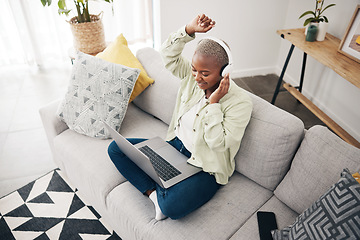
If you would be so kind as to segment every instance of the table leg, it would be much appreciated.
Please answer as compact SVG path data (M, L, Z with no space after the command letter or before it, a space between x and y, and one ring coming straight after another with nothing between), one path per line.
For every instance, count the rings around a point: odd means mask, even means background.
M303 82L305 73L306 63L307 57L307 53L304 52L303 59L302 69L301 73L300 82L299 89L298 87L299 92L302 92Z
M279 92L280 86L282 81L288 64L290 59L295 46L292 44L291 46L285 62L280 76L274 93L271 103L274 104L276 100L277 96Z

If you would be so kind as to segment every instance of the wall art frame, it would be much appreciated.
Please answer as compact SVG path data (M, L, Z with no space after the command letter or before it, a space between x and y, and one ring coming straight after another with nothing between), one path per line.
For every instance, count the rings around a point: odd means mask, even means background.
M352 17L344 36L340 44L338 51L343 54L356 61L360 63L360 5L357 5L356 9Z

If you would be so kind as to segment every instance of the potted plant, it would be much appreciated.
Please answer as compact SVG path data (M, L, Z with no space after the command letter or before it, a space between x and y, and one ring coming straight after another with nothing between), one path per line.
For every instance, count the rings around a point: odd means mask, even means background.
M68 21L70 25L74 38L74 45L75 49L85 53L94 55L104 50L106 46L103 26L101 17L101 13L98 15L93 15L89 13L89 0L72 0L75 8L76 8L76 15ZM59 15L64 14L67 16L72 10L67 8L66 0L58 0L58 11ZM50 6L53 0L40 0L43 6ZM113 0L102 0L109 3L113 3Z
M316 41L320 41L324 40L327 31L328 23L328 19L326 16L322 15L326 9L336 5L337 4L331 4L323 8L324 2L326 0L315 0L316 2L315 11L307 11L302 14L299 18L300 19L304 17L305 16L310 15L310 17L306 19L305 20L303 25L306 26L305 33L306 35L308 27L310 24L314 24L318 26L319 29Z

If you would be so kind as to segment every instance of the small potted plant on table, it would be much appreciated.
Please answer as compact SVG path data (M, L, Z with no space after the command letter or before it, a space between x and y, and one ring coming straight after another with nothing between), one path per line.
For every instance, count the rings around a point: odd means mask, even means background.
M104 50L106 46L103 26L101 17L101 13L98 15L89 14L89 0L72 0L76 9L76 15L68 21L70 24L71 30L73 34L74 40L74 45L75 49L85 53L94 55ZM67 8L66 0L58 0L58 13L67 15L73 10ZM43 6L50 6L53 0L40 0ZM113 3L113 0L102 0L109 3Z
M323 8L324 2L326 0L315 0L316 2L315 11L307 11L302 14L298 19L302 18L307 15L311 16L305 20L303 25L306 26L305 33L306 35L309 25L315 24L318 28L318 33L316 39L318 41L324 41L328 26L328 19L326 16L322 15L326 9L336 5L337 4L331 4Z

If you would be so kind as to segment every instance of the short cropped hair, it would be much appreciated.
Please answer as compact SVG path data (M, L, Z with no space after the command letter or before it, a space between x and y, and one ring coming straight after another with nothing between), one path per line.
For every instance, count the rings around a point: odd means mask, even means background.
M219 64L219 65L223 67L229 63L229 58L226 52L222 46L220 44L213 40L209 39L203 39L198 42L197 48L196 46L195 52L206 56L214 56ZM225 42L224 43L227 45Z

